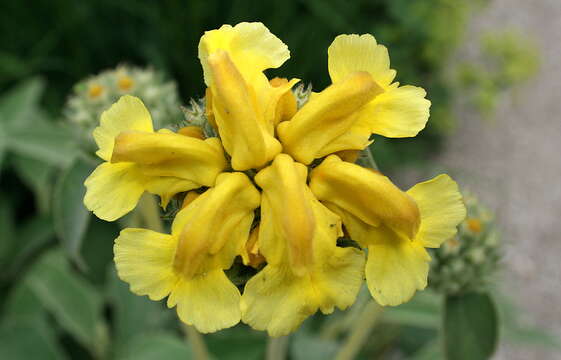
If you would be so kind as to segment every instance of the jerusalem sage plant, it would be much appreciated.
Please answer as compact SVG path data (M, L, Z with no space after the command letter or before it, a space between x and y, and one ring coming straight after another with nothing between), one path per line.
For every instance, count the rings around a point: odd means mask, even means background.
M233 27L229 25L204 33L198 48L207 89L201 123L174 130L154 130L149 111L138 97L124 96L103 114L93 134L103 161L86 180L85 205L99 217L112 222L134 209L144 192L160 195L162 208L178 197L184 200L173 218L170 234L132 227L122 231L113 246L119 278L129 283L132 292L158 300L168 297L168 307L176 306L179 319L205 333L231 327L241 321L272 336L285 335L297 329L302 321L319 310L327 314L353 305L364 278L373 298L381 305L400 305L426 286L430 257L426 248L437 248L456 233L456 226L465 218L465 208L456 183L445 174L402 191L381 173L355 164L359 152L369 146L372 133L393 138L416 136L428 121L430 104L423 89L392 82L397 72L389 67L388 51L370 35L339 35L328 49L331 85L319 93L312 93L300 107L291 89L299 79L267 79L263 70L280 67L289 57L288 48L261 23L241 23ZM245 282L235 284L226 274L239 256L251 275Z

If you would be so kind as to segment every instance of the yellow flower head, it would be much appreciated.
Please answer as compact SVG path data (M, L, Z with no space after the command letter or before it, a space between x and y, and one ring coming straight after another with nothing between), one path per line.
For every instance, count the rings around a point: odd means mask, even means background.
M430 103L421 88L393 83L396 72L389 67L388 51L370 35L340 35L329 48L329 73L333 83L300 107L291 89L298 79L267 79L263 70L280 67L289 57L288 47L261 23L240 23L204 33L198 47L206 86L206 108L200 112L204 124L190 125L175 131L153 129L150 114L139 99L126 95L102 115L100 125L93 133L103 162L86 181L85 205L102 219L115 220L133 209L144 191L161 196L162 207L185 192L183 205L175 217L169 235L143 229L124 229L115 243L115 260L119 276L131 285L131 291L158 301L168 295L167 306L176 306L180 319L205 333L236 325L240 320L273 336L287 335L315 312L331 313L335 307L345 309L353 303L365 277L373 298L383 305L396 305L407 301L417 290L426 287L429 257L426 247L437 247L453 235L466 213L456 183L444 174L403 192L381 173L354 164L359 152L370 146L372 133L392 137L416 136L428 119ZM233 266L246 266L255 274L239 289L224 273ZM350 236L357 246L342 247L337 239Z

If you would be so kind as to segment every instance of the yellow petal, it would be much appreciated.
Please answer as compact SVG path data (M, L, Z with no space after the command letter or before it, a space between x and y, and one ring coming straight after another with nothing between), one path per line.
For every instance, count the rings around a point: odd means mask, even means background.
M108 221L114 221L134 209L145 189L145 183L146 179L135 164L129 163L121 163L115 164L104 162L96 168L84 183L87 189L84 199L84 205L101 219Z
M395 77L396 73L395 70L389 68L390 64L389 56L386 47L382 45L378 45L374 37L369 34L358 35L353 34L351 35L341 35L337 36L328 49L328 63L329 73L333 83L339 82L351 73L359 71L365 71L371 74L374 80L383 88L388 87Z
M161 199L160 205L165 209L172 197L179 193L198 188L201 186L200 184L187 180L171 177L150 177L146 179L145 187L147 191L153 194L159 195Z
M379 173L352 163L345 162L333 154L327 158L311 172L310 189L319 200L332 203L370 225L377 226L383 223L395 230L413 238L418 230L420 219L419 210L413 198L398 188L386 177Z
M282 121L290 120L297 112L297 104L295 96L290 89L298 82L297 78L290 81L284 78L275 78L270 80L270 83L274 90L274 96L269 107L270 111L274 111L274 115L267 115L265 116L272 119L273 128L275 127Z
M305 318L320 310L324 313L331 313L335 307L343 309L353 304L363 279L364 256L361 251L353 248L340 248L336 246L337 237L342 236L340 219L314 198L310 190L305 186L306 170L302 165L295 163L286 155L280 154L275 160L272 166L263 170L256 176L263 189L262 214L259 237L259 250L267 258L267 266L246 283L241 303L242 320L257 330L267 330L271 336L285 335L297 328ZM304 244L294 244L294 237L298 238ZM295 203L298 197L299 193L301 205ZM309 226L313 226L310 239Z
M93 136L99 148L96 154L104 160L110 161L112 155L115 138L122 132L131 130L147 132L153 132L152 120L148 111L140 99L129 95L124 95L120 99L101 115L100 126L93 131Z
M314 159L325 155L324 147L346 133L358 119L357 114L359 109L370 101L383 90L373 81L367 72L357 72L351 74L342 81L332 85L309 100L307 104L298 111L290 121L281 122L277 128L278 135L282 142L284 151L291 155L297 160L305 164L311 163Z
M265 110L264 105L260 105L253 88L248 85L226 52L218 51L208 56L208 66L213 75L213 83L211 87L213 112L224 147L231 156L232 167L236 170L246 170L252 168L260 168L281 151L281 145L273 136L272 122L265 119ZM270 87L265 78L265 86ZM272 116L276 113L272 111Z
M199 57L203 68L205 83L210 87L213 82L214 75L209 67L208 57L217 51L222 50L229 54L233 62L242 74L249 74L260 73L266 69L279 67L290 57L290 53L286 45L269 31L262 23L257 22L253 23L243 22L232 27L231 25L223 25L220 29L208 31L201 37L199 44ZM248 81L252 80L245 78Z
M311 202L307 201L309 189L306 184L307 170L304 165L294 162L290 156L285 154L279 154L274 160L272 165L260 171L255 177L255 181L262 188L261 223L259 236L262 252L269 264L277 264L285 260L287 255L293 271L302 275L313 264L313 252L312 243L316 225Z
M429 109L431 104L429 100L425 99L426 94L425 90L419 87L411 86L394 86L378 96L375 99L362 109L360 117L370 124L372 133L392 138L415 137L425 126L429 117Z
M169 235L143 229L129 229L122 230L115 242L114 249L115 262L120 279L130 284L131 291L138 295L148 295L151 300L160 300L169 294L174 288L178 279L172 268L177 243L177 239Z
M181 278L169 297L167 304L170 308L177 305L177 312L180 319L187 324L192 325L201 333L206 333L213 332L236 325L240 320L240 293L236 286L232 284L221 269L216 269L187 280L188 279Z
M360 250L352 248L337 248L322 261L323 267L309 275L298 277L291 271L288 265L268 265L246 283L241 301L242 321L257 330L267 330L268 334L273 337L286 335L296 330L305 319L320 310L325 314L331 313L337 307L343 310L354 303L363 280L364 256Z
M294 331L307 317L315 313L318 309L327 314L332 312L335 307L344 309L353 304L362 283L364 264L364 255L360 250L352 248L338 248L335 243L339 231L338 218L316 201L313 207L319 223L314 240L315 249L314 256L314 267L309 273L303 276L297 276L288 263L269 264L249 281L245 286L241 301L242 321L259 330L267 330L270 336L282 336Z
M416 291L424 289L427 284L430 257L421 243L417 241L413 241L396 233L385 226L378 228L372 227L370 242L368 249L368 257L365 270L367 284L371 294L380 305L398 305L410 300Z
M421 224L416 239L426 247L437 248L445 241L453 237L457 231L457 226L466 218L466 211L461 194L456 183L448 175L442 174L428 181L417 184L406 192L415 199L420 210Z
M217 175L225 169L227 165L219 139L213 138L204 140L172 133L147 133L131 131L126 131L117 136L111 160L113 163L126 162L132 162L138 164L143 173L148 176L167 176L179 178L207 186L213 186Z
M235 257L243 252L244 245L247 241L254 216L254 211L260 204L260 194L244 173L223 173L217 179L215 187L208 190L194 200L177 214L172 225L172 234L180 238L174 264L175 269L186 279L190 279L201 274L217 269L226 269L230 267Z

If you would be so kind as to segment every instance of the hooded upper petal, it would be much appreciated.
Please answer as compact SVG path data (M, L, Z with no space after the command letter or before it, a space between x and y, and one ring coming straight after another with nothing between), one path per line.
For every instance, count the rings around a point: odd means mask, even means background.
M220 50L227 52L234 64L244 76L254 75L262 72L267 69L280 67L284 62L290 58L290 53L287 46L278 38L269 31L265 25L259 22L242 22L232 27L231 25L224 25L218 29L205 32L199 43L199 57L203 69L205 82L207 86L211 87L214 77L213 72L210 68L208 58L210 55Z
M343 309L349 306L354 302L362 281L362 274L364 263L364 256L361 251L353 248L340 248L336 246L336 238L342 235L339 217L330 211L317 200L306 185L306 167L294 162L287 154L279 154L271 166L262 170L256 177L256 181L263 190L259 239L259 249L267 261L267 266L246 283L241 303L242 313L242 320L256 329L267 330L271 336L285 335L297 328L305 318L320 310L325 313L331 313L336 306Z
M141 229L124 229L116 242L114 250L119 276L131 285L131 290L141 295L149 295L151 299L158 300L168 295L167 307L177 306L177 311L181 320L196 327L200 332L211 332L235 325L240 319L240 293L236 286L229 281L223 270L231 267L235 256L242 254L248 238L254 215L254 209L259 206L260 195L244 173L224 173L219 176L214 187L192 200L177 215L172 225L171 236Z
M223 173L217 178L216 185L199 196L191 202L177 214L172 227L172 234L180 238L175 263L175 267L188 278L204 272L211 268L226 269L230 267L235 256L241 254L247 241L254 216L254 211L260 204L260 194L245 174L241 173Z
M204 140L170 132L160 133L150 133L131 131L120 132L115 140L115 144L111 159L111 163L121 163L128 162L137 164L145 175L155 177L174 177L190 181L207 186L212 186L217 176L226 168L227 164L219 138L211 138Z
M278 126L277 130L285 151L297 160L305 164L309 164L316 158L327 155L332 151L346 150L345 148L329 147L333 142L347 133L359 119L357 116L360 109L383 91L373 80L367 72L355 72L311 98L294 116L290 121L281 122ZM358 139L358 147L367 145L370 132Z
M199 54L205 77L205 82L210 89L210 102L212 116L216 124L226 150L232 156L232 166L236 171L262 167L281 151L281 145L274 136L274 127L278 113L277 108L284 105L280 100L298 80L293 80L282 86L272 86L263 73L264 69L278 67L290 57L286 45L276 37L261 23L241 23L235 26L225 25L219 29L206 32L199 44Z
M419 209L412 197L399 189L385 176L375 171L347 162L342 161L338 156L332 155L327 158L317 167L311 173L310 187L317 198L322 201L332 203L370 225L377 226L384 223L391 228L412 238L417 232L420 221Z
M270 166L260 171L255 178L256 183L262 188L261 223L259 237L261 251L270 264L277 264L288 259L294 271L300 274L305 273L313 263L313 240L316 227L316 223L311 202L305 200L308 195L309 190L306 185L307 169L304 165L297 163L289 156L285 154L279 154Z

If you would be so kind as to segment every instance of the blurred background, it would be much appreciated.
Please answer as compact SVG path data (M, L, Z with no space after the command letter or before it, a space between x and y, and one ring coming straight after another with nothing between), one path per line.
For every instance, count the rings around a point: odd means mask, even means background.
M82 208L83 180L95 165L89 133L99 113L121 93L137 93L165 126L183 116L178 107L205 94L196 48L203 31L243 21L261 21L290 47L291 59L280 69L267 73L271 76L299 77L318 91L328 85L327 48L335 36L342 33L370 33L389 49L393 69L398 71L397 82L425 87L432 102L430 125L415 139L376 139L371 149L381 171L389 174L404 188L446 170L495 217L489 221L500 238L498 265L493 263L489 289L499 309L500 344L495 359L559 359L561 329L561 226L558 220L561 209L560 113L561 75L561 3L557 0L377 0L348 2L341 0L271 1L123 1L5 0L0 5L0 260L0 358L25 359L185 359L193 356L171 309L129 293L128 287L116 277L112 260L112 242L127 219L119 224L99 221ZM435 281L430 290L407 306L385 311L371 334L372 339L355 357L361 359L442 359L439 348L442 286ZM339 349L352 326L343 312L330 317L316 316L289 340L290 359L329 359ZM241 326L204 337L215 359L263 359L266 336ZM433 265L436 280L448 283L460 280L439 276L440 267ZM481 266L479 261L466 260L464 266Z

